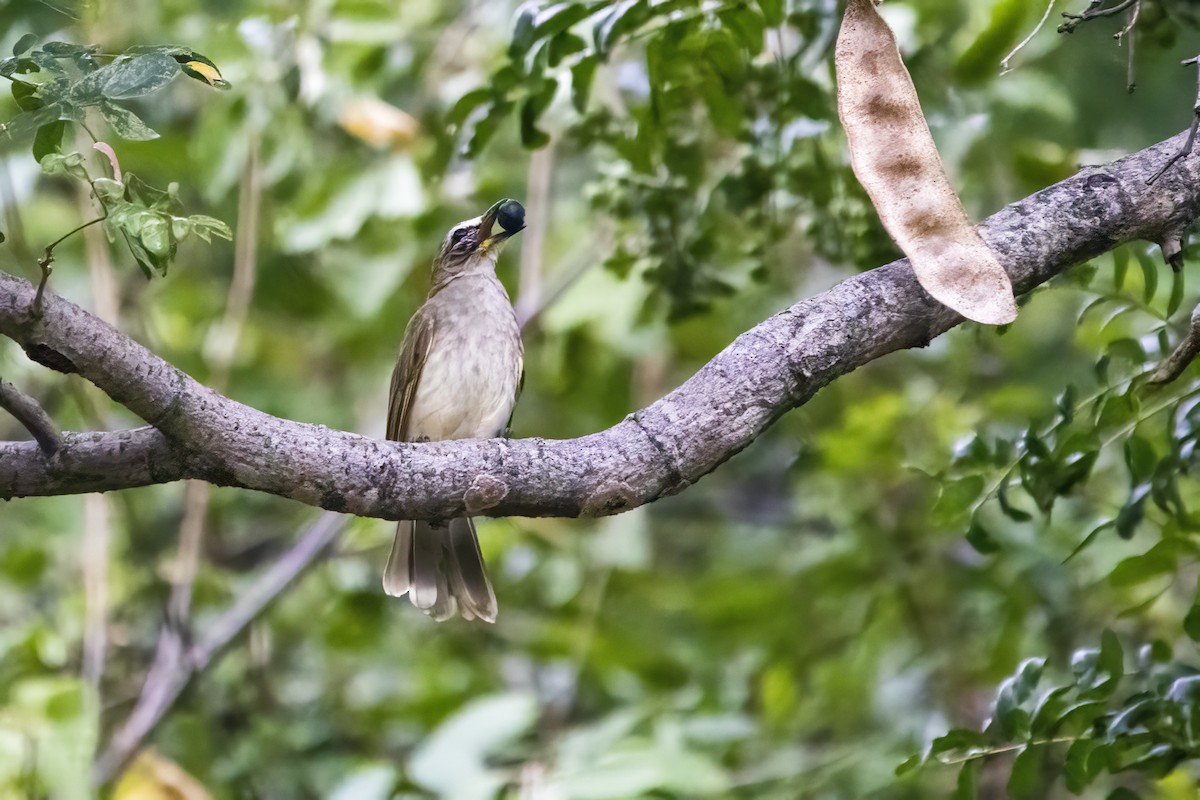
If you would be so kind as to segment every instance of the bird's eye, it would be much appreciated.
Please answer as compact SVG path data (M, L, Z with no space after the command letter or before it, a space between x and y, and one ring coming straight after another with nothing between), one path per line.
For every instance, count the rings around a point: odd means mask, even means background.
M459 244L467 233L466 229L459 229L454 231L451 237L451 242L452 246Z

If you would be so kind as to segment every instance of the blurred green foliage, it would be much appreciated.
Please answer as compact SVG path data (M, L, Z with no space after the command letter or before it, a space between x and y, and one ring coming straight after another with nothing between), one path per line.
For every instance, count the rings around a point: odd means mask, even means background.
M970 326L846 376L688 492L610 520L485 520L480 529L502 607L498 624L434 623L379 590L389 526L353 520L330 557L297 583L207 672L195 679L149 742L220 798L749 797L758 798L1193 797L1196 772L1197 486L1193 479L1200 386L1193 370L1163 389L1145 379L1179 337L1198 295L1145 244L1129 245L1079 268L1027 299L1020 320L1003 334ZM381 435L392 359L445 229L503 196L522 198L546 239L536 252L519 241L501 260L501 276L536 319L526 330L527 380L513 435L571 437L601 429L670 389L750 325L845 276L896 255L848 167L831 94L834 0L507 3L231 0L203 5L172 0L0 3L1 46L16 49L11 76L67 84L0 98L0 121L24 120L1 145L2 268L35 278L44 247L104 211L87 193L132 208L106 227L120 247L75 234L57 246L53 290L95 306L111 273L123 328L186 371L271 414ZM177 570L183 488L172 484L110 496L107 527L75 497L13 501L0 508L0 797L88 797L90 762L139 697ZM999 62L1035 25L1045 6L1006 0L914 0L885 4L953 181L978 218L1071 173L1174 134L1188 122L1195 80L1177 64L1196 49L1187 3L1143 2L1136 93L1125 94L1126 52L1110 40L1125 18L1088 22L1067 39L1046 27L1000 72ZM190 626L201 631L287 547L313 510L268 497L218 488L212 492ZM77 379L46 372L0 341L0 373L37 397L67 430L138 424ZM97 683L81 677L87 600L80 564L98 540L107 550L107 658ZM180 235L220 230L211 218L255 246L256 283L230 363L227 303L235 245ZM380 98L416 123L371 140L346 119L352 104ZM153 192L115 176L88 136L61 117L87 126ZM136 249L175 256L171 271L149 282L132 264L165 271ZM250 203L261 206L253 243L244 227ZM111 76L119 64L141 64L130 82ZM0 416L0 436L25 436Z

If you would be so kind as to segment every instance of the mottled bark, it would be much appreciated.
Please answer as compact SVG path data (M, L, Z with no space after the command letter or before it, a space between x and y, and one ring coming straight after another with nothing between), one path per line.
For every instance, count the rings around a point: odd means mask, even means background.
M332 510L389 519L428 519L462 514L469 495L472 514L568 516L615 514L685 489L755 439L785 412L802 404L832 380L892 351L923 345L963 320L930 298L919 286L907 262L902 260L847 279L823 294L801 301L741 335L678 389L605 431L572 440L541 439L392 443L270 416L214 392L69 301L47 294L42 317L33 316L34 286L0 272L0 332L18 342L34 360L59 371L79 373L154 427L116 433L65 435L57 453L49 458L33 443L0 443L0 498L110 490L190 478L268 492ZM1080 262L1137 238L1168 243L1200 215L1200 156L1182 159L1151 187L1145 181L1182 145L1184 134L1108 165L1088 168L993 215L980 228L1021 294Z

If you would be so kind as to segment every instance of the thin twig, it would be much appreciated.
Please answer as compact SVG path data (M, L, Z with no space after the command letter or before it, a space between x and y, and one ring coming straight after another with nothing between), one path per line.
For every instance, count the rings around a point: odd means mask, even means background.
M1184 337L1172 352L1151 376L1149 382L1153 384L1162 384L1171 382L1178 378L1200 352L1200 305L1191 314L1190 326Z
M207 668L229 644L268 608L270 604L315 563L335 540L348 520L342 515L327 511L302 531L296 544L268 568L250 588L221 613L191 647L187 647L178 631L172 628L170 635L160 638L155 660L133 710L113 735L93 767L93 783L98 786L111 780L126 765L165 716L192 679Z
M1058 33L1073 33L1078 25L1096 19L1111 16L1126 10L1140 0L1124 0L1116 5L1108 8L1099 8L1103 0L1091 0L1087 9L1079 14L1063 13L1063 17L1067 20L1058 27Z
M1121 42L1125 36L1129 35L1134 29L1139 19L1141 8L1141 0L1136 0L1128 15L1126 26L1113 37Z
M1042 17L1032 31L1003 58L1001 62L1001 74L1005 74L1011 71L1010 60L1023 50L1044 26L1051 14L1057 0L1050 0Z
M1197 137L1197 133L1200 128L1200 55L1181 62L1185 66L1196 64L1198 68L1197 96L1193 109L1193 118L1190 126L1188 138L1180 149L1165 163L1163 167L1146 181L1147 185L1152 184L1177 162L1191 153Z
M0 407L9 412L33 437L46 457L52 457L61 445L61 436L59 430L45 410L31 397L23 393L12 384L0 379Z

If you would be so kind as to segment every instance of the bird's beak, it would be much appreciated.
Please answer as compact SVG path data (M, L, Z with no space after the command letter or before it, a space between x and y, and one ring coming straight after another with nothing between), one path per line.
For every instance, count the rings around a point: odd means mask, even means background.
M524 229L524 209L516 201L505 199L496 203L482 215L479 230L480 249L487 249L505 241L512 236ZM493 230L497 221L501 216L501 209L507 205L510 209L515 206L520 212L519 225L512 227L504 227L512 224L511 210L509 212L508 221L502 222L500 230L493 234Z

